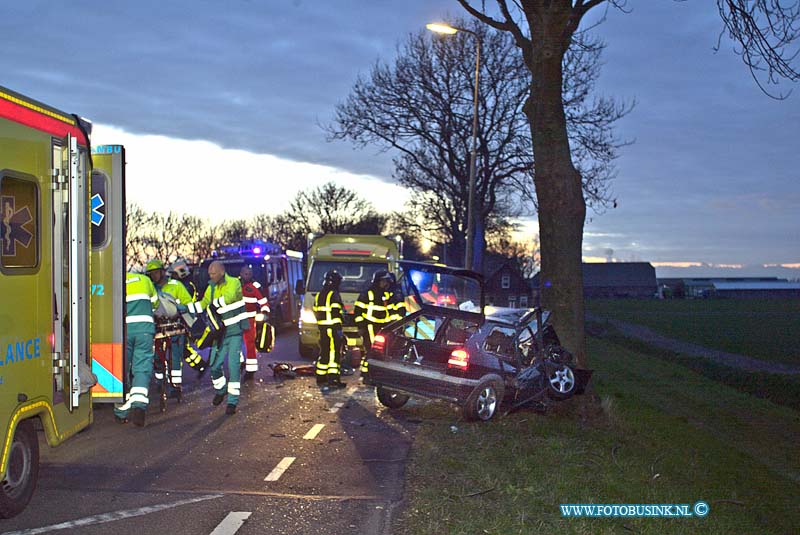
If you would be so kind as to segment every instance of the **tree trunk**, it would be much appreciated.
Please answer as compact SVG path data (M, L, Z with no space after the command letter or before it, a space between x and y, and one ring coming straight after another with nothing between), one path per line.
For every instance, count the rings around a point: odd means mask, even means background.
M535 166L535 181L537 199L541 254L541 275L543 283L542 305L553 312L553 322L562 343L574 356L579 366L586 367L586 345L584 327L584 312L582 266L582 239L586 210L580 175L572 163L562 98L562 61L569 39L565 44L564 25L546 23L535 26L532 53L527 59L532 73L531 93L523 109L531 126Z

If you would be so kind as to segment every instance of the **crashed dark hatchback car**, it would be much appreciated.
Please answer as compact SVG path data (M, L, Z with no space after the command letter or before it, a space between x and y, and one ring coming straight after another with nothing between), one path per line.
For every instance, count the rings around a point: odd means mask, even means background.
M555 331L549 323L549 312L532 309L515 309L484 306L482 277L475 272L438 265L402 261L399 280L407 298L409 315L385 327L376 337L368 356L369 368L367 383L375 386L378 400L388 408L400 408L413 396L446 400L461 406L466 420L489 420L503 407L508 410L528 404L564 399L583 392L590 375L589 371L576 368L569 353L561 347Z

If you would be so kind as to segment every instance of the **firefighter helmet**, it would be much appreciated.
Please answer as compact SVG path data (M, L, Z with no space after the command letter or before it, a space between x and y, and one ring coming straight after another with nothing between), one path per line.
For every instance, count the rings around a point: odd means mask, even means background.
M391 283L392 281L391 275L388 271L384 270L378 270L373 273L372 284L377 284L380 280L385 280Z
M151 259L153 260L148 261L145 268L145 272L156 271L154 270L164 269L164 264L161 260L155 259Z
M324 285L330 285L337 288L342 280L342 275L338 273L339 272L335 270L331 270L326 272L324 276Z
M171 264L170 269L171 274L175 277L179 279L184 279L190 276L191 270L185 258L179 257Z

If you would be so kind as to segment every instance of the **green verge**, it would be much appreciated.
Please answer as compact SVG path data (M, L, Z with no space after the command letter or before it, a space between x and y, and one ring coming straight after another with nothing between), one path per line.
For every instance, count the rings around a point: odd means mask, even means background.
M590 339L589 345L596 392L603 398L604 415L586 425L570 417L521 411L488 423L474 424L458 421L451 407L437 403L405 409L425 418L418 431L406 476L406 503L393 524L394 534L653 533L794 533L800 520L800 446L800 413L721 385L679 365L621 347L604 340ZM710 503L710 513L704 518L562 518L559 504L593 503L598 504L693 503L700 500Z
M742 354L769 361L800 365L800 354L797 343L797 334L800 330L800 299L753 299L643 300L623 299L609 300L593 300L586 301L587 311L602 316L646 326L666 336L695 343L703 346L733 353Z
M725 384L745 393L783 405L800 411L800 376L796 375L763 373L744 371L715 362L708 359L684 355L652 346L642 341L625 337L610 325L594 324L589 323L586 327L595 326L594 330L602 333L601 338L632 351L656 357L674 362L686 367L708 378Z

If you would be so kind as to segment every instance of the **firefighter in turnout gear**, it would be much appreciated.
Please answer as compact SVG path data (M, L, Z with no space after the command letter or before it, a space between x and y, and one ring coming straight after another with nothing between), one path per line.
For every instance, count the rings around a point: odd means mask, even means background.
M131 385L126 402L114 408L115 419L121 423L127 423L128 415L136 426L145 426L146 409L149 403L148 389L153 369L155 324L152 314L159 304L157 292L151 280L143 274L127 273L126 278L126 372Z
M362 355L360 370L363 376L368 372L368 366L366 355L370 348L378 331L390 321L386 298L392 278L389 272L385 270L377 270L373 275L370 287L359 295L355 303L355 321L358 326L362 337L364 349Z
M389 273L390 281L390 285L387 291L384 295L388 310L389 322L392 322L401 319L407 315L407 308L404 295L397 282L396 276L392 273Z
M188 345L186 334L170 336L171 349L170 376L168 397L178 397L182 384L182 362L185 358L191 367L198 369L204 369L206 364L197 352L193 355L187 349ZM175 298L178 304L178 313L184 313L188 311L188 305L195 301L182 283L169 277L166 272L163 262L159 260L150 260L145 267L148 276L153 282L157 292L167 294ZM188 354L191 358L186 358Z
M266 320L270 313L270 310L267 298L260 292L261 284L253 280L253 274L252 269L248 266L244 266L240 272L240 276L242 287L242 292L248 317L250 328L244 332L245 352L245 372L243 377L243 381L250 380L258 369L257 353L255 344L256 322L261 322Z
M170 265L169 272L172 279L181 282L191 297L191 302L195 301L200 297L196 285L191 279L191 269L187 261L183 258L179 257ZM194 345L191 340L187 339L183 357L185 361L193 369L197 371L200 378L208 368L208 362L203 359Z
M317 383L325 391L331 388L341 388L346 386L340 379L341 374L340 365L343 342L343 314L344 306L338 290L342 277L336 270L325 272L322 290L316 295L313 309L319 330L319 341L320 353L316 363L316 377Z
M209 359L209 365L215 393L212 403L217 407L228 395L226 414L231 415L236 413L240 391L240 358L244 332L250 328L249 317L246 311L239 279L227 275L223 262L215 261L208 266L209 284L201 302L189 308L197 311L212 307L223 321L225 332L219 342L212 347ZM229 381L226 380L222 367L227 359Z

